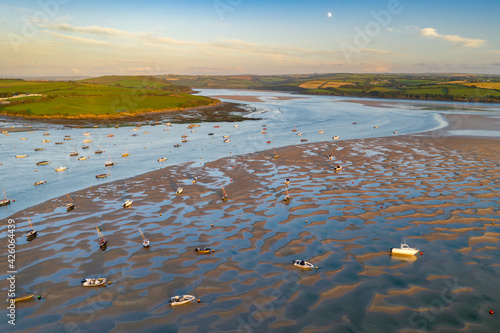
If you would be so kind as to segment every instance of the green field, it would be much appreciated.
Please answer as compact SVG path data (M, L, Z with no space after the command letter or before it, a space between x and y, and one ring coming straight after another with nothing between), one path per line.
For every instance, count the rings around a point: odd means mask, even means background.
M5 79L0 79L0 97L7 98L0 107L0 113L9 115L20 116L67 117L83 118L99 116L118 117L153 111L169 110L214 104L216 101L207 97L191 95L191 88L175 84L157 77L135 76L107 76L103 77L72 82L52 81L29 81ZM8 98L22 94L39 94L43 96L36 96L16 98Z
M474 102L500 102L500 76L477 75L415 74L360 74L341 73L337 74L289 75L259 76L255 75L209 76L159 75L160 78L193 88L216 88L276 90L287 91L304 94L312 94L367 97L436 100ZM328 86L328 82L334 82L337 84ZM343 81L347 84L339 86Z

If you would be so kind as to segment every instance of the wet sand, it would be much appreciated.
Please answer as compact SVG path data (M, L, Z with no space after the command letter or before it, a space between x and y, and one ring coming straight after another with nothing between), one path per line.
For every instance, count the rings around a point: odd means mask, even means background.
M90 188L71 194L77 208L69 213L65 211L66 197L57 198L13 215L17 225L16 282L19 289L38 292L44 299L17 303L16 331L113 331L200 331L239 332L286 331L323 332L469 331L494 332L500 325L499 315L488 315L489 308L500 309L500 288L496 282L500 273L500 232L498 171L500 166L500 139L442 136L427 134L317 143L277 149L279 157L275 159L273 150L222 159L202 166L191 163L158 170L135 178ZM424 253L416 256L390 256L387 249L398 246L403 238ZM170 296L192 294L203 301L173 308L167 303ZM79 282L83 277L107 277L113 283L99 288L83 288ZM311 271L297 270L290 262L296 259L308 260L319 268ZM29 243L22 234L29 229L27 216L38 231L38 237ZM108 249L99 250L96 225L108 240ZM209 246L217 251L208 255L196 255L194 248ZM142 248L139 226L152 243L150 248ZM284 178L290 178L289 193L293 197L290 203L283 202L286 193ZM0 331L13 331L4 319L0 324ZM221 200L223 185L230 198L226 203ZM131 208L121 208L126 199L135 200ZM0 284L1 293L6 295L7 283L4 278ZM332 169L338 163L345 168L338 173ZM185 192L176 196L175 190L180 184ZM190 183L193 176L200 178L197 184ZM474 126L481 126L479 117L474 119Z

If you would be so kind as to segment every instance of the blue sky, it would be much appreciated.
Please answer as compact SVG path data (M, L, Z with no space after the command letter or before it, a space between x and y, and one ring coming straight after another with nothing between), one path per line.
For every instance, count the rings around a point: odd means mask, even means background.
M403 0L373 1L362 0L340 1L260 1L238 0L117 1L37 0L0 5L0 76L49 76L127 74L277 74L344 72L386 72L390 73L431 72L500 74L500 23L497 18L500 8L500 1L451 1Z

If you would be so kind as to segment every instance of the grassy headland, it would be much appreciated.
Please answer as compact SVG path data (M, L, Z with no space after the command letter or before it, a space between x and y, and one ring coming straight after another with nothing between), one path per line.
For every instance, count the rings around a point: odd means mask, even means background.
M16 79L0 79L0 114L15 116L48 118L83 119L118 119L151 112L180 110L195 107L215 105L220 101L208 97L192 95L192 91L190 87L173 84L158 77L146 76L106 76L78 81L27 81Z
M268 76L249 75L213 76L160 75L161 78L174 83L196 88L219 88L273 90L287 91L305 94L365 97L380 98L433 100L471 102L500 102L500 76L480 75L420 74L343 74L282 75Z

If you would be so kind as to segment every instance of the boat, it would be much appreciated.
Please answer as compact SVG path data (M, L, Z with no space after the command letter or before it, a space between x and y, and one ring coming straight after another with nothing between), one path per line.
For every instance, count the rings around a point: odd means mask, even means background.
M90 158L88 157L82 156L77 159L79 160L86 160Z
M134 131L135 131L139 130L136 128L131 129Z
M107 137L114 137L114 135L112 134L108 134Z
M210 248L196 248L195 251L196 253L201 254L209 254L213 252L215 252L215 250L213 250Z
M64 144L64 142L55 142L56 145L60 145Z
M88 132L83 133L84 136L90 136L90 133Z
M10 204L11 202L11 200L9 199L7 199L5 189L4 192L4 199L0 200L0 206L4 206Z
M224 135L223 138L229 138L229 135Z
M208 133L209 136L211 136L215 134L211 132L212 133Z
M70 152L69 156L77 156L80 154L77 152Z
M275 147L274 149L274 158L278 158L279 156L277 153Z
M111 155L109 153L110 159L110 160L106 162L105 163L105 167L112 166L115 164L111 159Z
M324 132L322 129L322 126L321 129L321 130L318 131L319 134L323 134Z
M390 248L389 251L391 254L408 255L414 255L419 252L419 250L414 248L412 248L408 245L406 243L404 239L401 243L401 244L400 248Z
M187 138L187 134L186 136L185 134L180 137L182 138Z
M338 136L333 136L332 139L337 140L341 137Z
M176 193L177 194L181 194L183 192L183 188L179 186L178 188L177 186Z
M94 141L91 139L85 139L84 138L83 143L90 143Z
M21 137L20 140L27 140L27 138Z
M337 165L334 167L334 171L340 171L344 168L340 165Z
M40 141L43 143L48 143L52 141L50 140L45 139L45 140Z
M224 139L223 141L226 143L230 142L232 140L228 139Z
M195 130L191 130L191 134L192 133L198 132Z
M67 211L73 210L75 208L75 204L74 202L68 194L67 193L68 200L69 198L69 202L70 203L66 204L66 207Z
M286 188L286 195L283 201L288 202L290 202L292 198L292 196L290 196L288 190L288 186L286 185L285 184Z
M158 162L162 162L166 161L166 158L164 157L162 157L157 160Z
M192 181L193 184L197 183L198 180L197 177L194 177Z
M109 174L99 174L95 176L97 177L95 178L105 178L111 175Z
M84 287L92 287L101 286L105 284L106 282L106 278L87 278L82 281Z
M33 238L35 238L37 234L37 232L33 227L29 219L28 217L28 219L31 229L26 235L26 236L28 239Z
M135 137L139 135L137 134L132 134L131 136Z
M314 266L312 263L302 260L296 260L291 263L294 265L294 266L304 270L311 270L315 267Z
M50 133L46 132L44 132L43 135L46 136L50 135Z
M182 146L179 144L175 144L174 147L177 148Z
M239 127L239 125L234 125L235 128Z
M295 125L294 128L293 127L292 132L296 132L297 130Z
M28 156L26 155L17 155L14 157L19 158L24 158Z
M170 298L169 302L172 306L185 304L190 302L194 300L195 298L195 296L189 295L183 295L181 296L175 296Z
M128 152L127 148L125 146L125 153L122 154L122 157L126 157L130 155Z
M63 166L61 166L55 169L56 172L61 172L66 170L67 168Z
M330 155L327 155L328 160L333 160L333 156L329 154Z
M295 135L300 136L303 134L300 132Z
M186 139L182 139L181 142L184 143L188 142L188 140Z
M307 139L301 139L301 142L307 142L309 140Z
M393 134L398 134L399 132L398 131L394 131Z
M227 201L228 197L228 196L223 186L222 185L223 194L221 198L223 201Z
M103 248L107 246L107 239L103 237L103 236L100 231L97 227L96 225L96 228L100 237L99 242L100 249L101 248Z
M139 228L141 235L143 239L143 243L142 241L143 247L149 247L150 243L151 242L147 239L145 237L143 234L141 229Z
M99 144L99 150L97 150L96 149L95 154L102 154L104 152Z
M131 206L133 202L132 200L128 199L123 203L123 207L126 208Z
M44 148L35 148L34 151L43 151L47 149Z
M173 125L169 122L165 123L166 126L171 126Z
M288 179L287 177L285 180L285 185L289 185L290 181L289 177Z
M263 130L259 133L265 134L266 133L268 132L264 130Z
M90 146L82 146L81 149L90 149Z
M62 140L64 140L69 141L67 140L72 140L74 139L70 137L66 137Z
M374 126L375 129L379 127L378 126Z
M32 293L24 293L11 297L10 297L6 300L9 302L13 301L16 302L28 300L36 298L35 297L35 293L31 292Z
M217 125L214 125L214 128L219 128L221 126Z
M47 182L45 181L38 181L33 183L35 187L36 186L41 185Z

